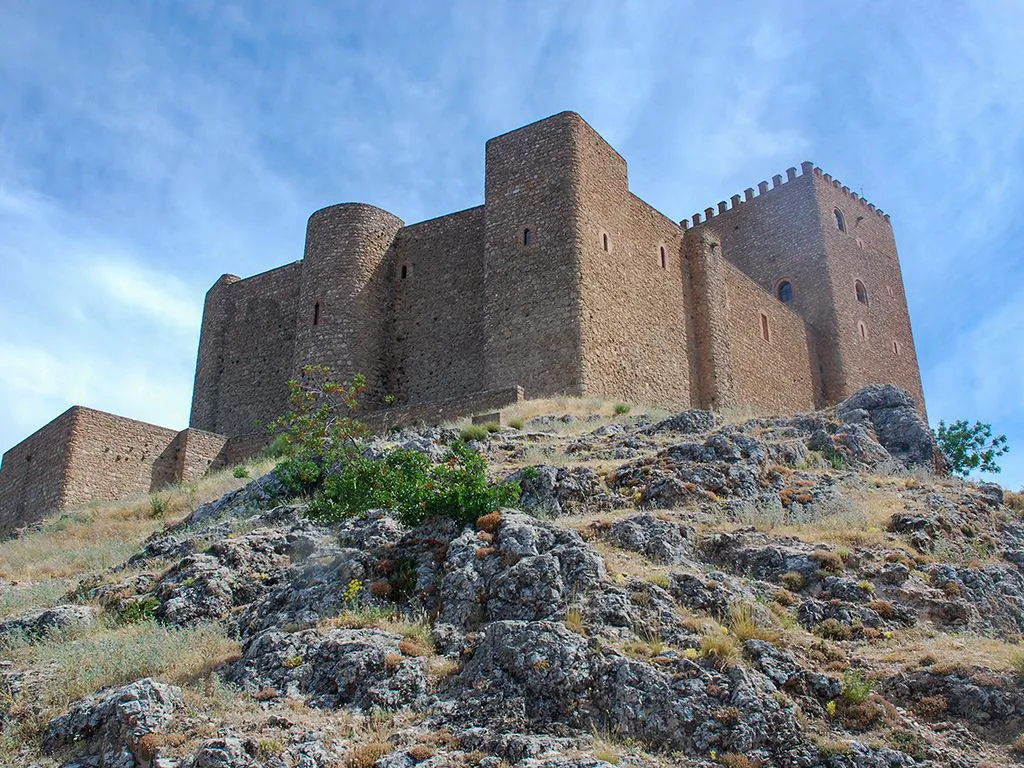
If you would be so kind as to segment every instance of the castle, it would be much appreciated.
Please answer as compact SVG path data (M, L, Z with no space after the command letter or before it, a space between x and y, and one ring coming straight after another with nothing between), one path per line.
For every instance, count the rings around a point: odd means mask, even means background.
M223 275L206 295L189 428L179 432L75 406L5 454L0 469L0 532L57 508L149 490L241 460L267 440L256 428L286 410L287 381L308 364L325 364L342 377L367 376L369 419L387 416L388 423L433 421L500 409L523 398L570 394L712 409L742 406L774 414L809 410L837 402L867 383L894 383L925 407L897 251L888 215L809 162L677 223L629 192L626 161L576 113L564 112L487 141L484 205L410 225L385 210L357 202L331 206L311 214L303 259L249 278Z

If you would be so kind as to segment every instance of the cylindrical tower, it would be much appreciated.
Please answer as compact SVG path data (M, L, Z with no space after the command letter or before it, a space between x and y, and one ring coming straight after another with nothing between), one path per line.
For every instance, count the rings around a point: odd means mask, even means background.
M339 380L347 380L359 372L366 376L369 389L365 404L374 406L384 394L382 336L386 315L386 257L403 222L392 214L374 206L360 203L344 203L315 211L308 220L297 323L295 361L296 373L308 365L324 365L330 368Z

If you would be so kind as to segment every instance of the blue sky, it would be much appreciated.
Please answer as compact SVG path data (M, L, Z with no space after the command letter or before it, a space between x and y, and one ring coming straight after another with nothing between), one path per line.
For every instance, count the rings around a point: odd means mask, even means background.
M1011 440L1000 481L1014 489L1024 484L1024 212L1019 189L1024 168L1024 5L1018 2L626 2L296 2L0 0L0 450L6 449L76 402L177 428L187 423L203 293L222 272L248 275L301 258L306 216L326 204L350 200L372 202L411 222L482 203L485 139L563 109L577 110L628 159L632 190L677 221L809 158L891 214L900 252L930 417L988 420Z

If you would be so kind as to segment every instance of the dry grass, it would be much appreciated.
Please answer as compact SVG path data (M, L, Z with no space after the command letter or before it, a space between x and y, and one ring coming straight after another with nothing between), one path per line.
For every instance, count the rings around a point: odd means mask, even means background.
M1012 510L1019 513L1024 513L1024 488L1020 492L1004 491L1004 504Z
M21 585L17 585L0 590L0 619L13 615L18 615L45 608L50 607L60 602L63 597L74 585L74 581L70 579L50 579L39 582Z
M571 397L557 397L541 399L529 400L505 410L507 420L521 420L528 427L529 420L541 416L556 416L571 415L577 420L567 424L558 422L544 426L544 430L566 435L577 434L590 431L604 424L640 415L653 419L663 419L671 415L675 411L657 406L631 404L628 414L615 414L616 407L623 401L607 399ZM599 416L600 420L586 421L590 416Z
M714 663L717 668L724 670L736 663L739 658L739 646L736 638L728 634L715 632L701 636L700 645L700 654Z
M151 534L187 516L201 503L213 500L248 483L250 479L233 477L231 468L213 474L194 483L173 486L151 495L139 495L117 502L97 503L57 514L45 520L40 530L0 543L0 577L12 581L38 582L49 579L66 579L106 569L122 562L137 551L141 543ZM266 462L252 467L251 475L255 476L269 470L274 463ZM0 600L12 600L5 592Z
M866 489L848 488L843 491L852 503L852 508L848 514L829 515L803 524L785 524L772 527L771 532L777 536L791 536L808 543L826 543L834 545L859 546L906 546L885 530L892 515L905 509L905 503L888 488L870 488Z
M890 637L884 637L858 647L858 654L868 663L890 663L898 665L917 664L924 658L930 658L935 665L962 665L965 661L971 665L997 672L1017 670L1016 661L1023 651L1020 645L991 638L967 634L935 633L921 627L893 631Z
M730 631L741 643L751 639L756 639L774 643L778 638L778 633L760 625L757 619L757 609L750 603L737 603L730 606L728 621L728 627Z
M618 581L631 577L654 583L667 581L673 571L678 570L676 566L654 564L642 555L617 548L605 541L597 539L589 542L592 547L598 551L605 563L607 572L610 577ZM573 525L577 524L574 518Z
M15 669L39 669L30 695L23 695L11 702L9 709L13 724L0 737L0 752L36 743L49 719L67 710L71 703L104 687L122 685L144 677L153 677L159 680L202 689L204 701L212 705L236 694L227 692L212 673L215 668L238 656L239 643L227 637L218 625L203 625L181 630L168 629L150 621L127 626L111 627L101 623L88 633L71 639L64 637L16 648L7 655Z

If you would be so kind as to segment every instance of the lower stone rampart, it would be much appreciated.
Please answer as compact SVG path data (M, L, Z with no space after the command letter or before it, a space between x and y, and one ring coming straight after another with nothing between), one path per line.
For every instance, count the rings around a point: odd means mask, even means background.
M113 501L136 494L150 493L178 481L195 481L209 472L244 462L264 449L271 439L267 433L255 432L230 437L192 428L177 431L99 411L75 406L4 454L0 470L0 537L58 510L98 501ZM374 431L420 424L439 424L472 415L496 411L524 401L524 389L518 386L474 393L470 395L368 412L358 417Z

